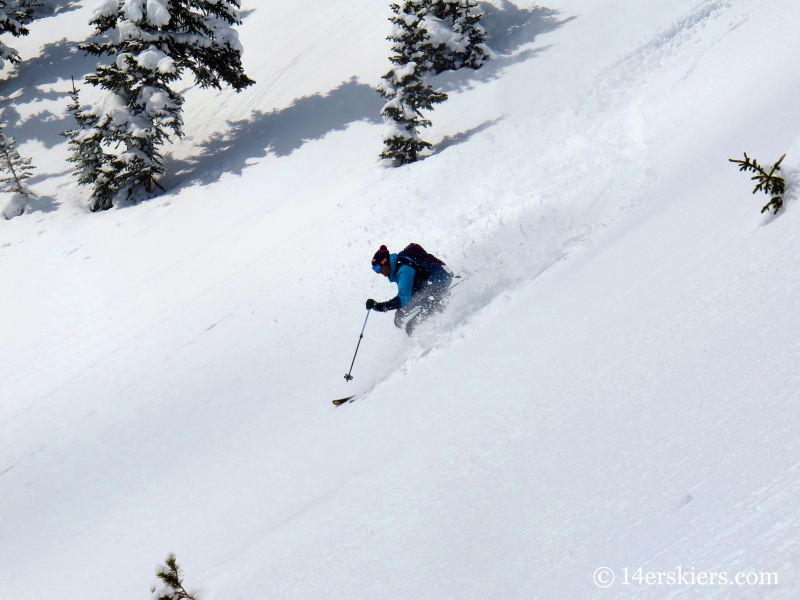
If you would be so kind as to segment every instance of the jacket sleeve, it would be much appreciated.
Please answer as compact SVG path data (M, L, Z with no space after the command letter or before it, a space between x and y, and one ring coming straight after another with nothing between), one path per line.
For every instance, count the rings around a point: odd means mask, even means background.
M402 307L406 306L410 300L412 295L412 291L415 272L414 268L408 265L401 265L397 272L398 297Z
M407 265L401 265L397 272L398 295L385 303L385 309L389 311L398 309L407 305L411 298L415 272L414 268Z

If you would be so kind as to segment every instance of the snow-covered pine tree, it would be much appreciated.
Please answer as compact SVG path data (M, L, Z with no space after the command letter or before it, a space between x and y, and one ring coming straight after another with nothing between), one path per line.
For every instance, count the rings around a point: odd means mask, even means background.
M101 131L96 128L98 121L97 116L82 110L79 95L80 90L76 87L73 79L70 93L71 101L67 108L73 115L78 125L78 128L66 131L61 134L68 139L70 155L67 161L75 164L75 172L80 185L94 185L96 181L102 174L102 169L110 156L105 154L101 146L100 135Z
M387 101L381 112L386 125L384 133L384 147L381 157L398 161L400 165L416 161L421 151L432 146L423 140L418 136L418 128L431 126L431 121L423 117L421 110L433 110L433 105L446 101L446 93L435 91L423 78L431 70L434 50L430 37L422 22L428 9L428 0L404 0L402 5L394 3L390 6L394 14L390 19L394 25L392 33L387 39L393 42L393 54L389 59L395 65L383 78L378 90Z
M437 74L447 70L457 70L464 67L478 69L491 57L491 51L486 44L486 33L480 22L483 14L476 0L430 0L430 14L437 18L444 25L449 27L452 33L437 41L433 69Z
M36 0L0 0L0 34L9 33L15 37L25 36L29 33L26 27L34 18L34 11L36 7L42 6L42 4ZM17 51L0 42L0 68L2 68L6 60L17 64L20 60Z
M0 183L4 184L2 190L3 192L16 194L26 199L32 194L25 181L33 176L31 170L35 168L32 164L31 158L22 158L16 148L16 143L14 137L6 137L2 131L4 126L0 125L0 169L5 173L0 179Z
M170 88L170 84L180 78L185 69L191 70L199 87L221 88L223 83L232 86L237 92L254 83L244 72L241 61L242 48L233 25L241 24L238 14L240 0L103 0L96 9L91 22L100 36L116 29L111 41L84 44L79 47L90 54L114 56L116 60L111 65L99 67L85 81L108 91L104 99L84 114L95 119L92 134L81 134L97 141L107 154L99 163L99 174L93 180L92 211L109 209L118 201L144 199L157 184L156 178L164 173L161 156L158 150L169 137L169 132L178 137L182 137L182 97Z
M156 178L164 173L159 147L168 139L168 128L177 137L182 137L181 107L184 99L170 89L169 84L178 78L174 63L168 56L153 48L140 53L120 52L116 62L106 67L98 67L96 73L86 77L87 82L110 91L102 100L87 112L86 117L96 120L93 130L88 136L100 145L114 150L100 160L100 174L94 178L91 211L110 209L116 201L145 199L152 189Z

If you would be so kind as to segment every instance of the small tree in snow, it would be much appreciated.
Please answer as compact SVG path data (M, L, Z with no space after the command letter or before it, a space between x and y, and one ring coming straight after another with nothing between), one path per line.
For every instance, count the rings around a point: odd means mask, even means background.
M769 171L758 164L756 159L752 159L744 153L745 160L733 159L729 159L729 161L740 165L739 171L750 171L755 174L750 178L757 182L752 194L761 191L768 195L775 194L780 194L774 197L762 208L761 213L767 212L768 210L773 209L773 214L777 214L783 206L783 200L782 196L785 192L785 179L775 174L781 169L780 165L786 155L785 154L773 165Z
M110 65L101 67L85 81L108 91L105 97L93 107L83 113L94 132L80 136L100 145L105 154L88 177L93 186L91 207L92 211L109 209L118 201L144 199L157 184L156 178L164 173L160 148L171 134L180 138L183 134L182 107L184 99L170 88L170 84L179 79L186 68L192 71L199 86L221 89L222 83L228 84L238 92L255 82L245 75L241 61L242 48L233 26L241 23L238 16L240 0L103 0L98 6L91 21L99 35L117 30L111 41L84 44L79 47L90 54L114 56L116 60Z
M1 191L15 196L4 211L6 219L10 218L8 212L15 212L11 216L22 214L28 205L28 201L32 194L25 181L33 176L31 171L35 168L31 163L31 158L22 158L16 148L15 138L5 136L2 132L2 128L0 124L0 169L4 173L0 178L0 182L3 186Z
M177 563L175 554L171 553L167 555L164 565L157 565L156 572L157 582L151 589L153 600L195 600L195 598L189 594L183 585L182 569Z
M2 215L7 219L22 215L29 205L29 199L33 195L27 185L26 180L32 177L31 169L35 168L31 163L31 159L21 157L16 148L15 138L5 136L2 132L2 128L0 124L0 170L3 174L0 178L2 192L12 194L12 196L2 211Z
M34 18L34 12L36 7L42 6L42 3L35 0L0 0L0 34L9 33L15 37L28 35L29 31L26 27ZM8 60L13 63L17 63L21 60L16 50L5 45L4 43L0 42L0 68L4 66L4 61Z
M75 172L80 185L94 185L97 179L102 173L103 166L106 162L106 155L102 149L100 137L101 130L97 129L98 118L94 114L82 110L79 95L80 90L76 87L73 79L70 95L71 99L68 109L73 115L78 125L78 128L66 131L61 134L68 139L70 156L67 160L75 165Z
M421 110L433 110L433 105L446 101L446 93L436 91L422 79L431 70L435 51L423 22L428 9L428 0L405 0L402 5L392 3L391 8L394 14L390 19L394 26L392 33L388 39L394 42L390 59L394 66L383 78L378 90L387 100L381 112L386 124L384 135L384 149L380 156L386 159L393 159L402 164L413 162L418 159L420 151L431 147L430 143L423 141L418 134L418 128L431 126L431 121L423 117Z
M436 52L434 60L433 69L437 74L447 70L457 70L464 67L478 69L490 58L491 52L486 43L486 33L480 23L483 14L475 0L430 0L430 12L442 25L429 24L430 30L435 28L440 32L436 40Z

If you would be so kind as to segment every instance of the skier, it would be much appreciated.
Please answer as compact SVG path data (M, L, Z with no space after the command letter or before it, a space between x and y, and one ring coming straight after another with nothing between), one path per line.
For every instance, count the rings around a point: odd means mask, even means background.
M417 325L435 313L442 312L446 306L449 295L448 289L453 278L452 274L445 269L445 263L427 252L421 246L412 243L399 253L391 255L386 246L382 244L372 259L372 267L375 272L383 275L398 286L398 295L385 302L376 302L373 298L366 301L366 309L381 312L396 310L395 325L401 327L406 316L418 309L417 313L406 323L406 332L410 336Z

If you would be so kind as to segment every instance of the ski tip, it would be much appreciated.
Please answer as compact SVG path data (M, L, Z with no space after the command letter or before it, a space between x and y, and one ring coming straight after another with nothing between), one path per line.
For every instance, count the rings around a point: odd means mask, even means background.
M353 400L356 396L355 395L335 400L332 401L335 406L339 406L343 404Z

